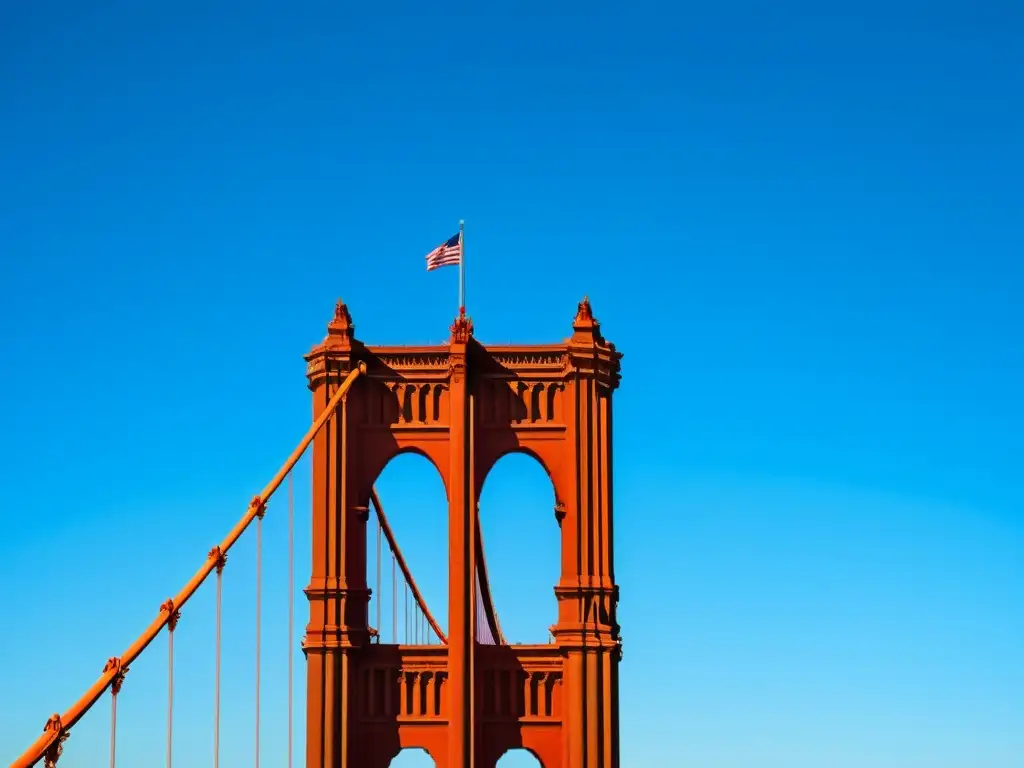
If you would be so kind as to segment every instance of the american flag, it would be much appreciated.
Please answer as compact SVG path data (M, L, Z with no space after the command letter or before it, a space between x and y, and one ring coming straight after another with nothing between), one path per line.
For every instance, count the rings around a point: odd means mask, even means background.
M461 233L453 236L445 242L426 255L427 271L433 270L445 266L460 264L462 252Z

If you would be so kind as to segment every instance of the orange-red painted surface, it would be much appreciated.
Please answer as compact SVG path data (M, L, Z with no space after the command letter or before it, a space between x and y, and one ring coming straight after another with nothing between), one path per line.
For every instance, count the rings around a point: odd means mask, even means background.
M303 645L308 659L307 768L385 768L402 747L423 747L441 768L491 768L508 748L526 747L548 768L609 768L618 766L618 666L621 655L613 551L612 477L612 394L618 384L620 355L603 337L586 298L578 306L570 338L553 345L485 346L474 340L472 322L462 311L451 327L450 343L438 347L366 346L357 340L349 310L339 301L325 341L306 355L314 415L320 415L349 373L364 364L367 372L352 384L335 415L313 440L313 572L306 592L311 610ZM449 621L446 646L397 646L372 643L368 612L366 526L374 481L391 458L409 450L429 458L443 479L449 501ZM561 576L555 588L559 611L551 645L483 645L478 642L474 569L481 569L487 625L497 631L497 620L487 587L476 517L480 491L490 468L505 454L517 451L533 455L546 469L556 493L555 515L561 530Z

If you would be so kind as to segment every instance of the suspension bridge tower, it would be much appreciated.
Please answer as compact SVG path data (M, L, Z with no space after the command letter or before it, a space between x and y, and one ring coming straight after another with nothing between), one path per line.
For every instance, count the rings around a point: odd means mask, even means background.
M618 768L618 668L621 654L613 555L612 464L612 393L618 387L621 354L603 337L587 298L578 305L570 337L560 344L485 346L474 339L472 322L462 310L452 325L449 343L437 346L367 346L357 340L349 309L339 301L325 339L306 356L314 415L320 414L351 371L364 369L313 444L312 573L306 592L311 610L303 644L307 659L307 768L386 768L401 748L424 748L441 768L492 768L508 748L529 749L546 768ZM412 450L431 460L443 480L448 500L449 627L434 645L387 644L371 624L366 531L376 478L394 456ZM510 451L531 454L545 468L554 488L556 522L561 531L560 578L554 589L559 607L551 645L510 645L504 639L490 593L479 530L478 497L490 467Z

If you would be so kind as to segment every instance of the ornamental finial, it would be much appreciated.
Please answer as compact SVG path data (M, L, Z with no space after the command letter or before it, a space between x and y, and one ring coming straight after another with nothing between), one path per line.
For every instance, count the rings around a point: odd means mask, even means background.
M355 326L347 306L340 298L336 303L333 316L327 326L327 335L324 340L324 346L329 348L340 349L350 348L354 340L354 334Z
M579 302L574 324L579 324L588 321L593 322L594 318L588 296L585 295L583 299Z
M594 342L603 343L603 339L600 332L600 324L594 316L588 296L584 297L577 305L577 312L573 321L573 335L572 340L579 343L590 343Z
M333 323L343 324L350 326L352 323L352 319L346 304L339 298L336 303L334 314Z
M350 340L353 336L355 327L347 305L339 298L335 306L333 318L328 324L328 338L340 336Z
M465 307L461 306L459 309L459 315L450 327L451 337L451 343L467 343L473 334L473 323L471 318L467 317Z

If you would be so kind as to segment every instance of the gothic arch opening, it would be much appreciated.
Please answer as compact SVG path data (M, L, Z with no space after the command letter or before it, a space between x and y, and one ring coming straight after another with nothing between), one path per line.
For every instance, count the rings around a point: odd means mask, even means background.
M495 768L544 768L540 759L529 750L524 748L514 748L505 752L498 760Z
M513 644L546 644L551 642L549 627L557 621L557 606L553 590L560 576L561 534L554 512L555 494L551 478L541 463L532 455L517 452L504 455L489 470L483 483L479 501L481 528L488 579L494 604L505 640Z
M394 757L389 764L389 768L436 768L436 764L427 751L420 748L405 748Z
M447 624L448 571L447 564L448 502L443 480L434 464L424 456L415 452L404 452L393 457L379 474L374 484L388 523L403 558L432 614L444 632ZM369 608L369 624L380 632L379 642L386 644L435 644L439 642L417 609L413 595L406 584L400 564L389 547L386 534L379 526L376 512L371 501L366 529L366 583L372 592Z

